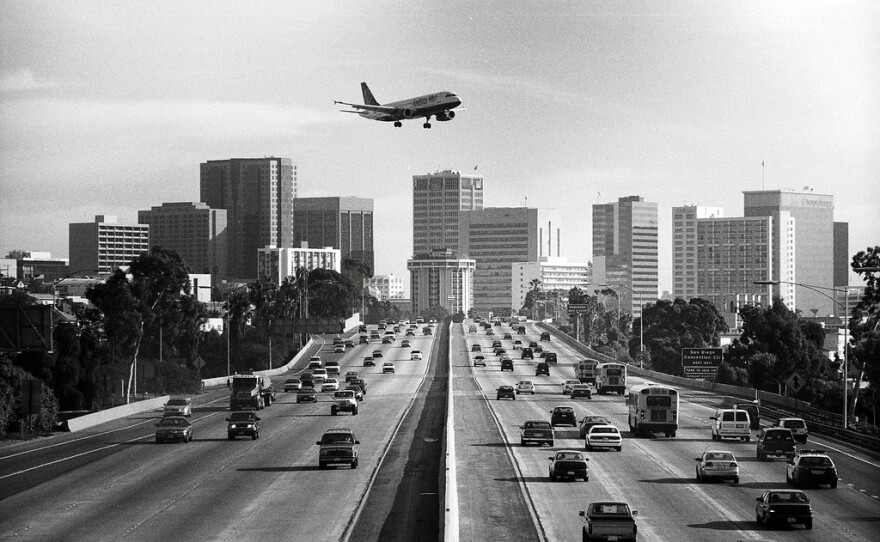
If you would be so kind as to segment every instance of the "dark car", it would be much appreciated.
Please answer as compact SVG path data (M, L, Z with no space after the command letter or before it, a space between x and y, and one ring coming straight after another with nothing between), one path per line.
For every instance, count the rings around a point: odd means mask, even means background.
M541 362L536 365L535 375L537 376L544 375L549 376L550 374L549 369L549 365L545 362Z
M193 437L193 426L185 416L165 416L156 425L155 442L159 443L167 441L174 441L191 442Z
M296 396L296 403L309 402L317 402L317 395L314 387L303 387L297 391Z
M512 340L512 336L511 333L504 333L503 338L503 339L508 340Z
M369 343L369 339L367 336L363 335L362 334L359 338L359 344L367 344Z
M558 362L557 358L557 354L553 352L546 352L544 356L545 361L548 363L556 363Z
M569 425L577 427L577 420L574 411L572 407L558 406L551 411L551 426L564 425Z
M479 344L473 344L471 348L471 352L481 352L481 345Z
M748 412L750 421L750 429L761 429L760 420L760 411L759 406L750 402L748 403L736 403L733 408L739 410L744 410Z
M784 458L789 459L794 457L795 453L795 442L790 430L785 428L777 428L772 427L762 430L758 435L757 440L756 457L761 460L766 460L774 458Z
M504 358L501 362L501 371L509 370L512 371L514 370L513 362L512 359L508 358Z
M357 401L362 401L364 397L363 389L358 385L353 384L349 384L343 389L348 391L352 391L355 393L355 397Z
M366 367L374 367L375 365L375 361L373 357L371 356L366 356L363 361L363 366Z
M366 395L367 384L365 380L361 378L357 378L350 381L349 384L359 386L362 390L363 394Z
M521 354L521 358L524 359L534 359L534 357L533 350L529 347L527 347L522 349Z
M584 482L589 482L589 472L587 464L589 460L583 452L574 450L560 450L555 455L548 458L551 462L549 468L549 477L551 481L555 481L561 478L583 478Z
M538 347L539 346L537 342L535 341L530 341L529 344L529 348L534 349Z
M795 457L787 462L786 475L786 482L797 487L809 485L828 485L832 488L836 488L838 483L838 474L834 463L824 450L810 449L801 449L796 453Z
M516 401L516 394L513 386L507 385L503 385L498 388L497 393L497 401L504 398L508 398Z
M540 338L541 341L551 341L551 335L550 333L545 331L541 333Z
M584 398L591 399L591 388L586 384L576 384L572 389L570 396L573 399L580 398Z
M803 524L806 529L812 529L813 512L808 498L804 492L797 490L774 490L765 491L761 496L756 498L756 521L768 529L773 523L792 524Z
M351 429L341 428L328 430L316 444L320 446L319 457L319 469L324 469L332 465L350 465L352 469L356 469L358 465L358 449L359 441L355 436Z
M525 326L518 326L517 331L518 334L526 334L526 330Z
M529 443L533 442L538 444L539 446L545 443L552 447L554 444L554 431L552 425L545 421L531 420L526 422L520 427L521 433L521 445L524 446Z
M596 425L609 425L611 424L607 417L601 416L585 416L581 421L579 426L580 428L580 433L581 437L585 437L588 432L590 428Z
M238 411L230 414L226 421L228 422L227 431L229 440L233 440L239 436L249 436L254 440L259 439L260 419L254 411Z

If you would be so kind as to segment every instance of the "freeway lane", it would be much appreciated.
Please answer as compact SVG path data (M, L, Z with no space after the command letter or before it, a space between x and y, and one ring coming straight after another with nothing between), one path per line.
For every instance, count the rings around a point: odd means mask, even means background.
M369 385L358 416L330 416L329 394L323 394L318 404L295 404L295 395L279 392L277 402L260 413L262 424L260 440L226 440L225 401L195 412L195 441L188 444L153 444L153 427L148 423L106 437L118 445L111 454L95 458L20 490L0 501L0 535L23 540L154 540L158 539L207 540L291 539L338 540L361 501L371 477L398 421L424 378L428 355L424 361L409 361L409 348L401 348L399 339L394 345L380 345L376 342L350 349L343 355L333 353L328 345L321 353L323 360L339 358L344 371L359 370ZM328 427L354 427L360 441L360 468L320 471L317 467L318 446L314 443ZM361 368L363 355L381 348L385 359L395 361L398 373L381 375L381 368ZM54 455L57 460L71 454L63 445L33 453ZM430 353L432 338L419 336L413 340L413 347ZM274 383L279 387L285 378L277 378Z
M581 523L576 513L592 500L623 499L639 511L640 538L651 540L874 540L880 536L880 502L846 484L835 489L805 489L812 500L816 518L812 532L798 528L767 533L754 522L754 499L765 489L785 486L784 462L757 462L754 442L725 441L721 443L711 441L708 418L721 399L712 400L708 395L684 391L677 438L634 438L627 430L627 412L622 396L596 396L591 400L573 400L561 395L561 382L574 376L572 365L577 356L556 341L541 344L559 353L560 365L551 367L551 377L534 377L534 363L514 358L514 373L500 371L500 363L489 353L487 368L472 368L487 402L500 420L503 433L493 444L510 448L520 473L516 480L499 474L495 491L511 494L522 480L535 506L540 527L549 540L574 540L580 537ZM603 451L590 452L590 482L549 482L547 468L552 451L566 448L585 449L576 428L557 428L555 448L519 445L519 426L526 419L549 419L549 410L558 405L572 405L580 418L587 414L606 415L625 433L623 452ZM736 486L729 483L700 484L694 480L695 459L704 449L724 449L734 451L741 464L741 483ZM873 459L855 451L852 458L832 451L842 480L854 480L853 476L870 477L870 481L859 482L873 488L879 477ZM495 389L502 384L514 384L523 378L537 382L536 396L519 396L516 401L495 401ZM495 337L466 333L468 347L476 341L487 348ZM529 325L528 339L535 340L539 333ZM511 353L513 343L503 340L504 347ZM461 514L466 514L468 502L461 502ZM630 385L641 380L630 378Z

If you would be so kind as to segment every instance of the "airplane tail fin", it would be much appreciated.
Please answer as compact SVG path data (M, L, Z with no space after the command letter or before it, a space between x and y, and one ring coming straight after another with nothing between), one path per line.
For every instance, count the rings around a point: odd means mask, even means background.
M374 97L372 93L365 82L362 82L361 84L364 102L365 105L380 105Z

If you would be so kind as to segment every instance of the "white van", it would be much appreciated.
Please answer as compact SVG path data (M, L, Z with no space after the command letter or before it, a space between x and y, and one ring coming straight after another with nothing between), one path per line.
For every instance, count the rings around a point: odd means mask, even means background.
M328 375L340 375L340 363L337 361L329 361L325 363L325 368L327 371Z
M750 420L748 412L744 410L726 409L721 409L716 411L714 415L709 418L712 420L712 440L720 440L724 438L739 438L747 442L750 441Z

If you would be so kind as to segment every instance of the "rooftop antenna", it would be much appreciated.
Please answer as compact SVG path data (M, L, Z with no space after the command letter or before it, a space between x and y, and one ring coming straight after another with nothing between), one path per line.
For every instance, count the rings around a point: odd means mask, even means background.
M765 190L764 185L764 170L765 166L763 158L761 163L762 169L762 191L764 191Z
M527 196L524 197L525 200L524 207L527 207L528 206L527 201Z

